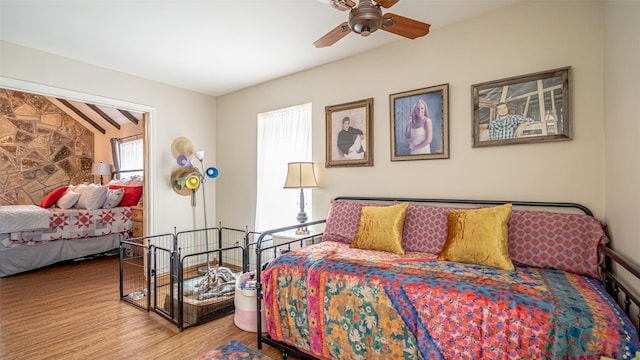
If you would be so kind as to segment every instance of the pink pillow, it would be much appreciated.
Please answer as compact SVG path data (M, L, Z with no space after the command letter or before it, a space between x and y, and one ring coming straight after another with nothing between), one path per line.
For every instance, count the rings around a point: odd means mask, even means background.
M608 242L603 226L596 218L586 215L558 213L543 211L513 210L509 224L509 253L512 261L525 265L543 268L552 268L595 277L599 277L599 267L600 261L597 250L598 244L604 244Z
M63 186L65 187L60 187L53 190L48 194L42 198L40 203L40 207L47 208L48 208L56 204L56 203L64 194L67 190L69 186Z
M438 207L419 204L411 203L407 209L402 237L402 245L405 251L426 252L433 254L439 254L442 250L447 238L448 216L448 212L453 208Z
M337 200L333 199L331 201L323 236L323 241L335 241L350 244L355 237L359 224L361 210L363 206L386 206L381 204L375 203L358 202L346 200Z
M350 244L353 240L357 231L361 209L364 204L345 200L334 200L331 201L323 236L323 241L335 241Z
M108 188L112 190L121 188L124 189L124 193L123 197L121 201L118 205L118 207L129 206L133 206L137 205L142 195L143 190L143 186L131 186L114 184L110 184Z

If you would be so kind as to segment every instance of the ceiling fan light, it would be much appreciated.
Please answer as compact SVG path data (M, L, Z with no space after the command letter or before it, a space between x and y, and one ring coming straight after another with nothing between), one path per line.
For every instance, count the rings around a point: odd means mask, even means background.
M374 5L369 2L361 1L357 8L352 9L349 15L349 19L348 24L352 31L363 36L367 36L379 29L382 25L382 12L379 7Z
M359 21L349 22L349 25L352 31L358 34L366 33L367 35L374 32L380 28L382 24L382 21L376 21L375 19L371 20L367 19L363 19Z

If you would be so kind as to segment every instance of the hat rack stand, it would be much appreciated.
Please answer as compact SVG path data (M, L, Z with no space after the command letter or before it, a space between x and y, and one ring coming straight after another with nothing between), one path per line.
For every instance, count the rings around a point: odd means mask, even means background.
M194 147L191 141L185 137L179 137L173 140L171 147L171 151L179 167L172 172L171 179L172 187L175 192L184 196L191 196L191 206L196 207L196 193L198 189L202 188L203 200L203 210L205 230L205 249L207 253L206 266L198 269L198 273L202 275L209 276L211 268L209 258L209 242L205 187L207 177L214 180L219 174L218 168L210 167L205 170L204 163L204 150L198 150L194 151ZM191 159L194 155L199 160L201 171L191 163Z

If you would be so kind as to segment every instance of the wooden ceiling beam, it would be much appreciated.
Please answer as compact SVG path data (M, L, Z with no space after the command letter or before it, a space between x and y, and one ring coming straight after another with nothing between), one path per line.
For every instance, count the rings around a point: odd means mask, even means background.
M121 128L119 123L118 123L107 114L100 109L97 105L87 103L86 105L89 107L103 118L113 126L119 130Z
M118 109L127 119L133 123L133 124L138 125L139 122L137 118L130 113L129 111Z
M100 126L80 110L73 105L68 101L64 99L58 98L56 98L56 99L75 113L90 124L96 129L102 133L102 134L106 134L106 130Z

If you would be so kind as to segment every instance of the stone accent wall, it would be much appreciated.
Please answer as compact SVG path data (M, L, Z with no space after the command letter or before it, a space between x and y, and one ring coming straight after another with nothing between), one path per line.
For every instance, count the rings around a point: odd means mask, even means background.
M85 181L92 181L91 169L94 156L94 134L78 122L54 105L43 96L4 89L0 89L0 205L23 204L38 204L44 195L57 187Z

